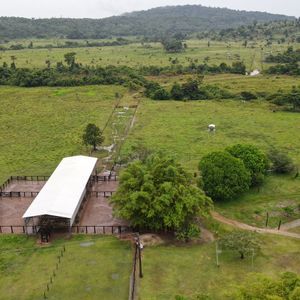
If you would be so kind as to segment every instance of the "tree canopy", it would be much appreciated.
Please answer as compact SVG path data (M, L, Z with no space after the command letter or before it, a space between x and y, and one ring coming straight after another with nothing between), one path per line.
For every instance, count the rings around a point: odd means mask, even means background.
M201 173L202 177L204 190L206 194L216 201L226 201L231 200L235 198L239 195L248 190L251 182L251 177L250 173L246 168L243 162L238 158L233 157L230 153L226 152L218 151L220 152L213 152L203 157L199 164L199 169Z
M184 170L173 158L166 157L160 154L152 154L144 162L136 161L132 163L121 173L119 188L111 200L114 205L116 215L129 221L133 226L155 230L161 230L165 229L175 231L181 237L189 237L200 231L195 230L195 225L198 217L204 218L208 216L212 203L209 197L206 196L203 191L193 184L191 175Z
M264 176L268 166L267 158L265 154L259 149L256 146L248 144L238 144L233 146L226 149L231 155L242 160L246 168L250 172L252 183L252 185L257 185L262 183L264 179Z
M0 17L0 38L37 38L66 37L70 39L79 39L96 38L94 39L107 38L113 36L141 36L160 37L164 35L170 35L178 33L186 34L197 33L203 31L225 29L242 25L253 24L254 21L262 22L266 22L274 20L293 20L296 18L260 12L249 12L218 8L205 7L200 5L186 5L184 6L177 6L161 7L139 12L128 13L121 16L117 16L101 19L70 19L66 18L52 19L31 19L11 17Z

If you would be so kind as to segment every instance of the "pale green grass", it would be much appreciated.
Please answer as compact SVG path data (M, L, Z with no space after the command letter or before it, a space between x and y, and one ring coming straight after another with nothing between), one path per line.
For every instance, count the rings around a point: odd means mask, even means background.
M85 126L89 123L94 123L102 129L116 104L115 93L123 94L127 91L123 87L111 86L90 86L88 87L64 88L34 88L30 89L22 88L0 87L0 128L1 132L0 139L0 181L11 175L37 175L50 174L61 159L66 156L89 153L89 149L82 144L82 136Z
M300 129L300 114L285 112L273 112L273 107L265 101L243 102L237 100L211 101L192 101L188 102L168 101L153 101L145 99L142 103L137 115L135 126L126 141L123 153L125 157L130 151L132 145L143 145L153 150L160 151L173 156L186 168L192 173L198 171L198 165L203 155L213 151L222 150L231 145L239 143L254 144L266 152L273 146L285 150L299 167L300 162L300 141L297 137ZM266 214L270 213L270 221L269 225L273 227L277 226L280 219L284 222L299 218L300 214L298 207L300 203L300 188L299 179L293 179L293 174L285 177L279 177L269 176L260 190L254 189L239 199L223 204L217 204L216 208L226 216L238 219L247 223L260 226L264 226ZM284 207L292 206L295 213L290 216L285 216ZM207 127L211 123L216 124L217 128L216 132L212 134L208 132Z
M230 295L236 291L236 286L246 282L248 274L252 272L264 273L274 277L280 273L286 271L300 272L300 267L299 251L300 241L273 236L261 236L262 249L260 254L255 256L252 269L251 257L241 261L237 254L223 252L220 256L220 267L216 267L215 252L215 244L197 245L185 247L166 246L150 247L145 249L143 255L144 278L140 280L139 295L139 300L173 300L176 295L184 295L196 298L197 294L204 294L209 295L211 299L218 300L233 299Z
M228 100L220 101L193 101L189 102L169 101L153 101L145 99L142 103L137 115L136 123L126 143L126 152L130 151L130 146L133 144L141 143L150 148L163 151L174 156L189 169L193 172L197 170L198 163L202 156L212 151L220 150L228 146L238 143L251 143L256 145L266 151L273 146L279 147L287 151L294 158L296 163L300 164L300 140L296 138L300 127L300 114L285 112L278 112L274 113L268 103L263 101L245 102ZM207 126L212 123L216 124L217 129L215 134L210 134L207 130Z
M89 299L105 299L109 300L120 299L127 299L129 291L129 280L132 264L132 256L130 244L126 242L122 242L113 237L83 237L77 236L68 241L59 240L49 247L41 248L35 244L35 239L15 236L13 237L1 235L0 240L1 249L0 256L0 298L4 300L17 300L22 299L34 300L43 299L43 295L52 274L53 284L50 284L50 290L47 294L47 298L60 300L71 299ZM56 271L56 264L62 248L65 244L66 250ZM9 241L10 238L15 240L13 242ZM56 274L55 278L53 275L54 270Z
M262 59L268 54L281 52L287 49L288 45L284 44L279 45L275 44L270 47L266 47L261 51L262 42L258 42L247 48L244 47L241 42L232 42L228 43L211 41L211 46L208 47L207 41L193 40L187 40L188 49L181 53L173 53L169 54L164 51L160 43L150 43L150 48L147 48L140 43L136 43L124 46L110 47L77 48L63 49L27 49L15 51L7 51L0 53L0 65L4 62L11 63L11 57L14 56L18 67L26 67L30 68L35 67L45 67L45 61L48 60L55 66L57 62L64 61L64 54L70 52L76 52L78 62L89 65L98 65L102 66L113 65L124 65L132 67L137 67L150 65L163 66L171 65L170 60L177 59L179 64L188 65L192 60L199 64L204 62L207 57L209 64L219 64L224 62L230 65L235 61L244 61L249 70L258 69L263 69L266 64L262 63ZM63 41L55 40L48 41L54 43L65 42ZM45 44L46 40L42 40L41 44ZM296 43L295 48L300 47ZM36 40L34 43L39 44Z
M269 76L265 75L253 76L255 77L241 75L227 74L219 74L217 75L205 75L203 82L203 84L217 85L219 87L228 90L234 94L238 94L244 91L250 91L248 92L258 93L258 97L262 97L264 93L267 94L271 94L276 93L279 89L285 91L290 91L293 86L298 86L300 83L298 77L286 76ZM172 85L176 82L181 84L185 82L190 78L197 78L197 76L189 75L183 75L179 76L161 76L157 77L151 76L148 77L149 80L155 81L170 89Z

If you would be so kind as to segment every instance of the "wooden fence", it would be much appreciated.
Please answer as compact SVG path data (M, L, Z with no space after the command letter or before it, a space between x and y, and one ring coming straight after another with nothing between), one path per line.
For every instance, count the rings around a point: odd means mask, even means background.
M96 198L101 197L103 197L108 198L112 196L115 192L116 191L88 191L88 195L98 197Z
M0 197L7 198L32 198L37 196L39 192L33 192L29 191L25 192L11 191L13 192L0 192Z
M17 181L47 181L49 178L49 176L10 176L0 187L0 192L4 191L12 182Z
M1 197L6 198L31 198L35 197L40 193L36 191L31 191L21 192L17 191L7 192L2 192L4 191L0 192L0 199ZM87 194L88 196L101 197L109 198L110 197L116 192L114 191L88 191Z
M106 235L104 234L111 235L119 235L127 232L131 232L131 227L127 226L117 226L98 225L80 226L76 226L68 227L69 226L55 228L54 231L65 232L70 232L74 234L93 234ZM4 226L0 225L0 234L36 234L41 226L30 226L8 225Z
M95 182L104 181L117 181L118 179L117 175L111 174L109 175L93 175L91 176L91 180Z

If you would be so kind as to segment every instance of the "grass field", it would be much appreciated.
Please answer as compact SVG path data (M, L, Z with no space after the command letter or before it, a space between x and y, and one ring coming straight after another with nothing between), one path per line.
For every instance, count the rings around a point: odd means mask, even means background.
M252 272L264 273L272 276L276 276L282 272L289 271L300 272L300 254L299 250L300 242L295 240L271 236L260 236L262 245L261 253L255 256L252 264L252 259L249 257L242 261L235 253L229 252L223 252L220 256L220 268L216 266L215 244L213 243L200 246L198 245L184 247L166 246L161 246L145 248L143 255L144 278L140 281L139 294L139 300L173 300L176 295L183 295L196 298L198 294L210 296L214 300L233 299L231 295L236 290L236 286L247 281L247 275Z
M115 93L122 94L120 108L112 117L105 132L105 145L111 145L116 129L121 138L131 119L134 109L129 109L124 116L124 107L141 102L133 127L125 142L121 156L127 156L133 145L142 145L154 150L160 150L175 157L189 172L197 172L200 159L204 154L238 143L252 143L267 151L273 145L288 152L298 166L300 166L300 114L278 111L274 112L274 106L262 99L250 102L234 100L193 101L189 102L169 101L154 101L143 98L140 93L129 93L125 88L116 86L90 86L63 88L31 88L0 87L0 183L11 175L49 175L64 156L89 153L89 149L82 144L81 137L85 126L91 122L103 129L117 102ZM47 299L93 299L118 300L127 299L132 255L130 246L111 237L76 237L68 241L57 240L48 248L38 248L35 240L17 236L0 236L0 298L6 300L41 299L47 283L57 261L57 256L64 243L67 249ZM272 275L288 270L300 272L300 242L292 239L270 236L261 236L262 253L255 257L253 268L250 259L242 262L230 253L221 254L221 268L215 267L215 244L185 246L164 246L144 248L144 277L139 288L140 300L173 299L176 294L192 296L202 292L208 293L214 299L229 299L237 284L245 280L249 272L262 272ZM259 43L244 49L241 43L227 43L211 42L211 47L207 47L207 41L189 40L187 52L176 54L166 54L160 44L150 44L149 48L139 44L116 47L65 49L40 49L0 52L0 64L11 61L11 56L15 56L17 67L44 67L48 58L54 66L67 52L76 51L79 63L93 65L127 65L133 67L144 65L171 65L170 60L177 58L179 63L186 65L192 60L202 63L206 59L209 64L230 63L237 60L244 60L248 69L263 68L262 59L266 54L285 50L288 45L274 45L261 52ZM259 226L264 226L266 213L270 214L269 226L275 227L280 219L285 222L299 217L300 181L289 176L268 176L264 185L259 189L254 189L237 200L216 205L216 210L228 217ZM258 93L273 93L279 89L288 90L299 83L299 78L283 76L270 77L266 76L250 77L234 75L205 76L204 82L217 85L237 94L243 91L250 91ZM168 87L175 81L184 82L187 76L161 77L151 78ZM216 134L209 134L206 127L211 123L217 124ZM284 207L294 207L294 215L285 215Z
M28 49L13 51L11 50L0 53L0 65L4 62L11 63L11 57L14 56L18 67L46 67L45 61L48 60L54 65L59 62L64 60L64 54L70 52L75 52L79 63L90 65L99 65L103 66L112 65L124 65L132 67L139 67L143 65L153 65L166 66L171 64L170 60L177 59L179 64L188 65L192 60L200 64L206 61L210 64L218 64L225 62L230 65L235 61L244 61L248 69L252 70L257 68L261 70L268 65L261 61L265 56L286 50L289 44L274 45L267 47L262 51L263 43L259 42L249 43L249 47L245 48L241 42L222 42L210 41L211 46L208 48L208 41L198 40L187 40L188 47L185 52L167 54L163 49L161 43L151 43L146 46L138 43L123 46L109 47L76 48L64 49ZM295 44L294 47L298 48L300 44ZM47 43L43 39L42 44Z
M236 100L180 102L176 101L153 101L144 99L138 111L135 125L125 144L123 155L126 156L130 151L132 145L143 145L154 150L160 150L177 158L189 171L194 172L198 171L198 164L202 156L212 151L222 150L228 146L238 143L247 143L256 145L266 152L273 146L285 150L299 167L300 162L300 142L297 136L300 129L300 115L281 111L273 112L274 107L265 101L261 100L250 102L244 102ZM300 193L300 179L293 179L292 175L283 177L268 176L266 182L260 190L254 189L238 200L223 204L217 204L216 208L226 216L238 219L250 224L264 226L267 212L271 215L269 226L276 227L280 219L284 222L300 217L299 205ZM265 90L271 91L281 87L288 88L295 84L296 79L287 77L271 78L262 77L252 78L241 77L237 78L231 76L219 78L216 75L215 80L220 80L225 85L232 87L232 80L236 82L237 90L254 90L258 92ZM207 130L207 126L212 123L216 124L217 130L215 134L210 134ZM284 210L285 206L294 208L294 214L287 216ZM206 81L210 81L213 77L209 77Z
M6 87L0 87L1 108L0 113L0 146L0 181L11 175L36 175L51 174L57 164L64 156L88 153L88 149L82 144L81 136L86 125L91 122L97 124L102 129L110 115L116 102L115 93L125 94L126 89L116 86L90 86L88 87L62 88L36 88L30 89ZM111 132L108 132L110 138Z
M50 289L47 295L47 299L63 300L68 299L80 300L85 299L90 300L95 299L120 300L128 298L129 288L129 280L132 264L132 255L129 243L119 241L115 238L111 237L84 237L80 236L74 237L69 241L57 240L49 247L40 248L36 243L36 239L17 236L6 236L0 236L0 298L4 300L34 300L43 299L43 295L50 277L55 269L62 246L65 245L66 250L62 258Z

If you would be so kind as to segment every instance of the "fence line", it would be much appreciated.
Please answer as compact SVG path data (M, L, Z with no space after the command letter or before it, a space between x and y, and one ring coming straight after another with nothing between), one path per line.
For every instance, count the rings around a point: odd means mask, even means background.
M91 180L95 182L104 181L117 181L118 179L117 175L111 174L109 175L93 175L91 176Z
M40 176L10 176L0 187L0 192L4 191L6 187L10 185L13 181L46 181L48 180L50 176L46 176L42 175L43 176L38 175Z
M103 197L108 198L112 196L115 192L116 191L88 191L88 195L95 196L98 198L99 197Z
M79 226L81 225L76 225L71 227L65 226L60 226L55 229L59 230L63 230L67 232L71 231L71 233L78 234L98 234L119 235L123 233L130 232L132 227L121 225L122 226L116 225L110 225L112 226L104 225L85 225ZM41 226L33 225L35 226L9 225L0 225L0 234L27 234L31 235L33 234L37 234Z
M0 197L7 198L30 198L35 197L40 193L38 192L31 192L29 191L25 192L21 192L14 191L10 192L0 192Z
M131 274L130 278L129 295L129 300L135 300L136 298L136 279L137 269L137 258L138 260L137 251L138 251L136 246L134 246L133 264L132 274Z
M36 182L42 181L46 181L51 177L49 176L10 176L0 187L0 197L32 197L36 196L39 192L25 192L21 191L11 192L5 192L5 189L14 181L38 181ZM116 181L118 180L118 176L113 174L109 174L111 175L91 175L90 180L94 182L101 182ZM9 193L15 193L14 196L10 196ZM23 194L20 196L17 194L19 193Z
M40 192L34 191L29 191L23 192L13 191L11 192L0 192L0 197L7 198L31 198L36 197L39 193ZM92 196L99 197L103 197L108 198L112 196L115 192L116 191L88 191L87 194Z

